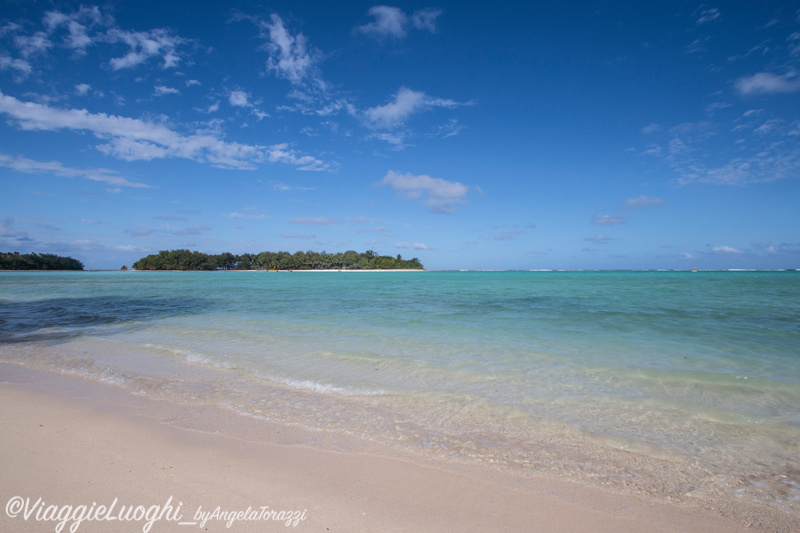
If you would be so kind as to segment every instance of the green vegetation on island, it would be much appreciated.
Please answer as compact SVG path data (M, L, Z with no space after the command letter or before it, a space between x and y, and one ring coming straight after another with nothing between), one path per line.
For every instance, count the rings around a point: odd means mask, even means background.
M81 262L71 257L64 257L51 254L40 254L36 253L26 254L21 254L18 252L0 252L0 270L83 270L84 266Z
M209 255L201 252L185 250L161 251L157 254L151 254L135 262L132 267L137 270L176 270L187 271L210 270L325 270L329 269L348 270L405 269L415 269L422 270L423 266L417 258L405 260L399 254L395 257L380 255L371 250L361 253L350 250L343 253L334 253L307 251L299 251L293 254L285 251L235 255L227 252L216 255Z

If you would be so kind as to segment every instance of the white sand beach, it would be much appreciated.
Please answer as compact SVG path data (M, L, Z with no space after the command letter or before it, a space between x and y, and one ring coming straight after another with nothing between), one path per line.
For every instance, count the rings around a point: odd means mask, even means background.
M302 428L274 425L216 410L194 411L134 396L118 388L62 374L44 373L3 363L1 391L2 502L1 531L53 531L60 520L73 531L144 531L150 517L161 516L151 522L149 531L265 531L295 529L311 531L589 531L737 532L747 529L725 518L716 510L661 504L547 478L523 478L482 468L433 461L364 443L363 451L355 450L353 442L339 443L332 439L325 448L305 446ZM753 508L755 530L789 530L791 524L764 509ZM87 506L83 515L95 519L76 523L77 506ZM182 429L181 423L189 418L194 427L208 427L206 431Z

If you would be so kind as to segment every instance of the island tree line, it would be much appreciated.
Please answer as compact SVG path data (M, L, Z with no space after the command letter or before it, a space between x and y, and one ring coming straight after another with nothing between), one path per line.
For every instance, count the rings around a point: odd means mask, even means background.
M71 257L64 257L51 254L41 254L37 253L25 254L21 254L18 252L0 252L0 270L83 270L84 266L81 262Z
M235 255L227 252L215 255L183 249L164 251L144 257L132 265L135 270L181 270L186 271L209 270L311 270L334 269L357 270L392 269L424 269L418 258L408 260L403 259L399 253L396 257L376 254L372 249L362 253L351 251L334 253L307 251L299 251L293 254L285 251Z

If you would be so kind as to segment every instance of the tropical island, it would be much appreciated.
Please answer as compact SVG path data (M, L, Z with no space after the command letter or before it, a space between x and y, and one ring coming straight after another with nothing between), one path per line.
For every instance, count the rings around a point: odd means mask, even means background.
M423 266L417 258L406 260L399 254L395 257L377 254L371 250L361 253L350 250L343 253L335 253L307 251L299 251L293 254L285 251L235 255L227 252L215 255L183 249L183 250L164 250L147 256L134 263L132 267L137 270L169 270L192 271L227 270L371 270L404 269L423 270Z
M26 254L21 254L18 252L0 252L0 270L84 270L84 266L82 262L71 257L64 257L51 254L40 254L36 253Z

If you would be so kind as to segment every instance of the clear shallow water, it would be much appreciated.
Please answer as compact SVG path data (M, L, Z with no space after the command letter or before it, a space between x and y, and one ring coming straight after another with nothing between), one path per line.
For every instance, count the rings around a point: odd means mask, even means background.
M414 273L13 273L0 273L0 360L91 376L152 397L220 405L248 415L330 431L341 431L456 460L479 461L521 471L542 472L662 498L757 501L800 516L800 279L797 272L436 272Z

